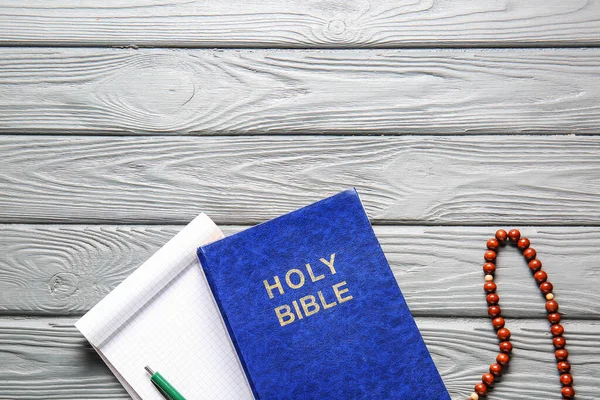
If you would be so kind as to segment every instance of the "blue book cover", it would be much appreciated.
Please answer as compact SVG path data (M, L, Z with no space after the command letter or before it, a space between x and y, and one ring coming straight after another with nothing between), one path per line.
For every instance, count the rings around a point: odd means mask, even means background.
M339 194L200 248L198 255L256 398L265 400L273 399L451 399L431 358L375 235L356 191L348 190Z

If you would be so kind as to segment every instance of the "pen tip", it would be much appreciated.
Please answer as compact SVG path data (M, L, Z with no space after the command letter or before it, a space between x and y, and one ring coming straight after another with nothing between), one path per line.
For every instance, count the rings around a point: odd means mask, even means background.
M148 366L144 366L146 367L144 368L150 375L154 375L155 372Z

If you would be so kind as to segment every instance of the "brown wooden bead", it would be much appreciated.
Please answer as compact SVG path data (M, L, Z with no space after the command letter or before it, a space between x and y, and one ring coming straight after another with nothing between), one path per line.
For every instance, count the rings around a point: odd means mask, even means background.
M523 255L525 258L525 259L529 261L535 259L536 255L536 251L534 248L530 247L523 251Z
M504 243L506 241L507 237L507 233L505 230L501 229L495 233L496 240L497 239L500 243Z
M561 321L561 317L559 313L550 313L548 316L548 320L553 324L558 323Z
M493 282L485 282L483 286L485 291L488 293L492 293L496 291L497 287L495 283Z
M546 272L542 270L538 270L534 275L534 278L538 284L539 284L547 280L547 276Z
M486 384L488 386L493 386L495 381L494 375L490 373L484 373L482 376L482 382Z
M545 306L546 310L550 313L554 313L558 311L559 308L558 303L554 300L551 300L547 301Z
M573 378L571 374L567 373L560 375L560 381L563 385L567 386L571 386L573 383Z
M510 359L509 355L504 353L499 353L496 358L497 363L501 365L506 365L509 363Z
M517 242L519 240L520 236L521 235L519 230L515 229L513 229L508 232L508 236L510 240Z
M500 376L502 372L502 366L498 363L493 363L495 364L491 364L489 369L490 373L497 377L498 376Z
M500 340L504 341L509 339L511 336L511 332L506 328L502 328L497 331L497 336Z
M557 369L562 373L566 373L570 371L571 366L570 365L567 361L559 361L557 365Z
M493 250L497 250L499 247L499 242L496 238L492 238L488 240L486 244L488 249Z
M509 353L512 351L513 347L511 342L509 341L502 341L504 342L500 342L499 347L501 351L505 353Z
M575 396L575 392L573 388L570 386L566 386L562 388L561 392L562 396L569 399L574 397Z
M527 249L530 245L530 240L527 238L522 237L524 238L520 238L517 243L517 248L523 251L523 250Z
M489 262L493 262L496 258L497 257L497 253L493 250L487 250L484 254L484 259Z
M500 316L501 312L501 308L499 306L495 305L488 307L488 315L493 318Z
M528 265L531 270L535 272L535 271L539 270L542 266L542 265L541 261L537 259L534 259L529 261Z
M559 349L555 351L555 356L557 360L562 361L566 360L568 357L568 351L565 349Z
M545 281L547 282L542 282L539 287L542 293L547 294L552 292L553 288L553 287L552 283Z
M560 336L564 333L564 329L562 325L558 324L555 324L551 326L551 329L550 329L553 336Z
M492 274L494 273L496 269L496 265L494 263L490 262L487 262L483 264L483 271L487 274Z
M505 323L504 319L501 317L497 317L492 320L492 324L495 329L500 329L504 327Z
M486 296L486 300L488 304L489 305L493 305L497 304L499 300L499 296L495 293L491 293Z
M483 396L487 394L487 386L482 382L479 383L474 386L474 391L479 395Z
M565 347L566 345L566 340L561 336L557 336L553 338L553 344L556 349L561 349Z

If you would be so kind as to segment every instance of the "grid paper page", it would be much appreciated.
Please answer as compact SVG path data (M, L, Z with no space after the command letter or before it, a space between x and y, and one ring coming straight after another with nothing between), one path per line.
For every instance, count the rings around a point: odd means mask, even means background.
M164 287L187 266L189 262L196 259L196 250L199 245L217 240L224 236L216 225L203 213L197 217L113 290L77 322L76 326L86 337L93 346L98 347L106 340L130 318L153 298L156 293Z
M217 306L196 257L196 248L202 244L221 238L223 234L206 215L201 214L79 321L76 325L93 345L133 398L164 400L151 382L143 366L148 365L162 374L188 399L253 399L252 393L240 364Z

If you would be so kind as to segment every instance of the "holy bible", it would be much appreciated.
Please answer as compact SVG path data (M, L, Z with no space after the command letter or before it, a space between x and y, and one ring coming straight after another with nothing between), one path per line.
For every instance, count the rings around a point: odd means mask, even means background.
M372 228L356 191L348 190L288 214L199 248L198 255L255 397L262 399L451 399L425 345Z

